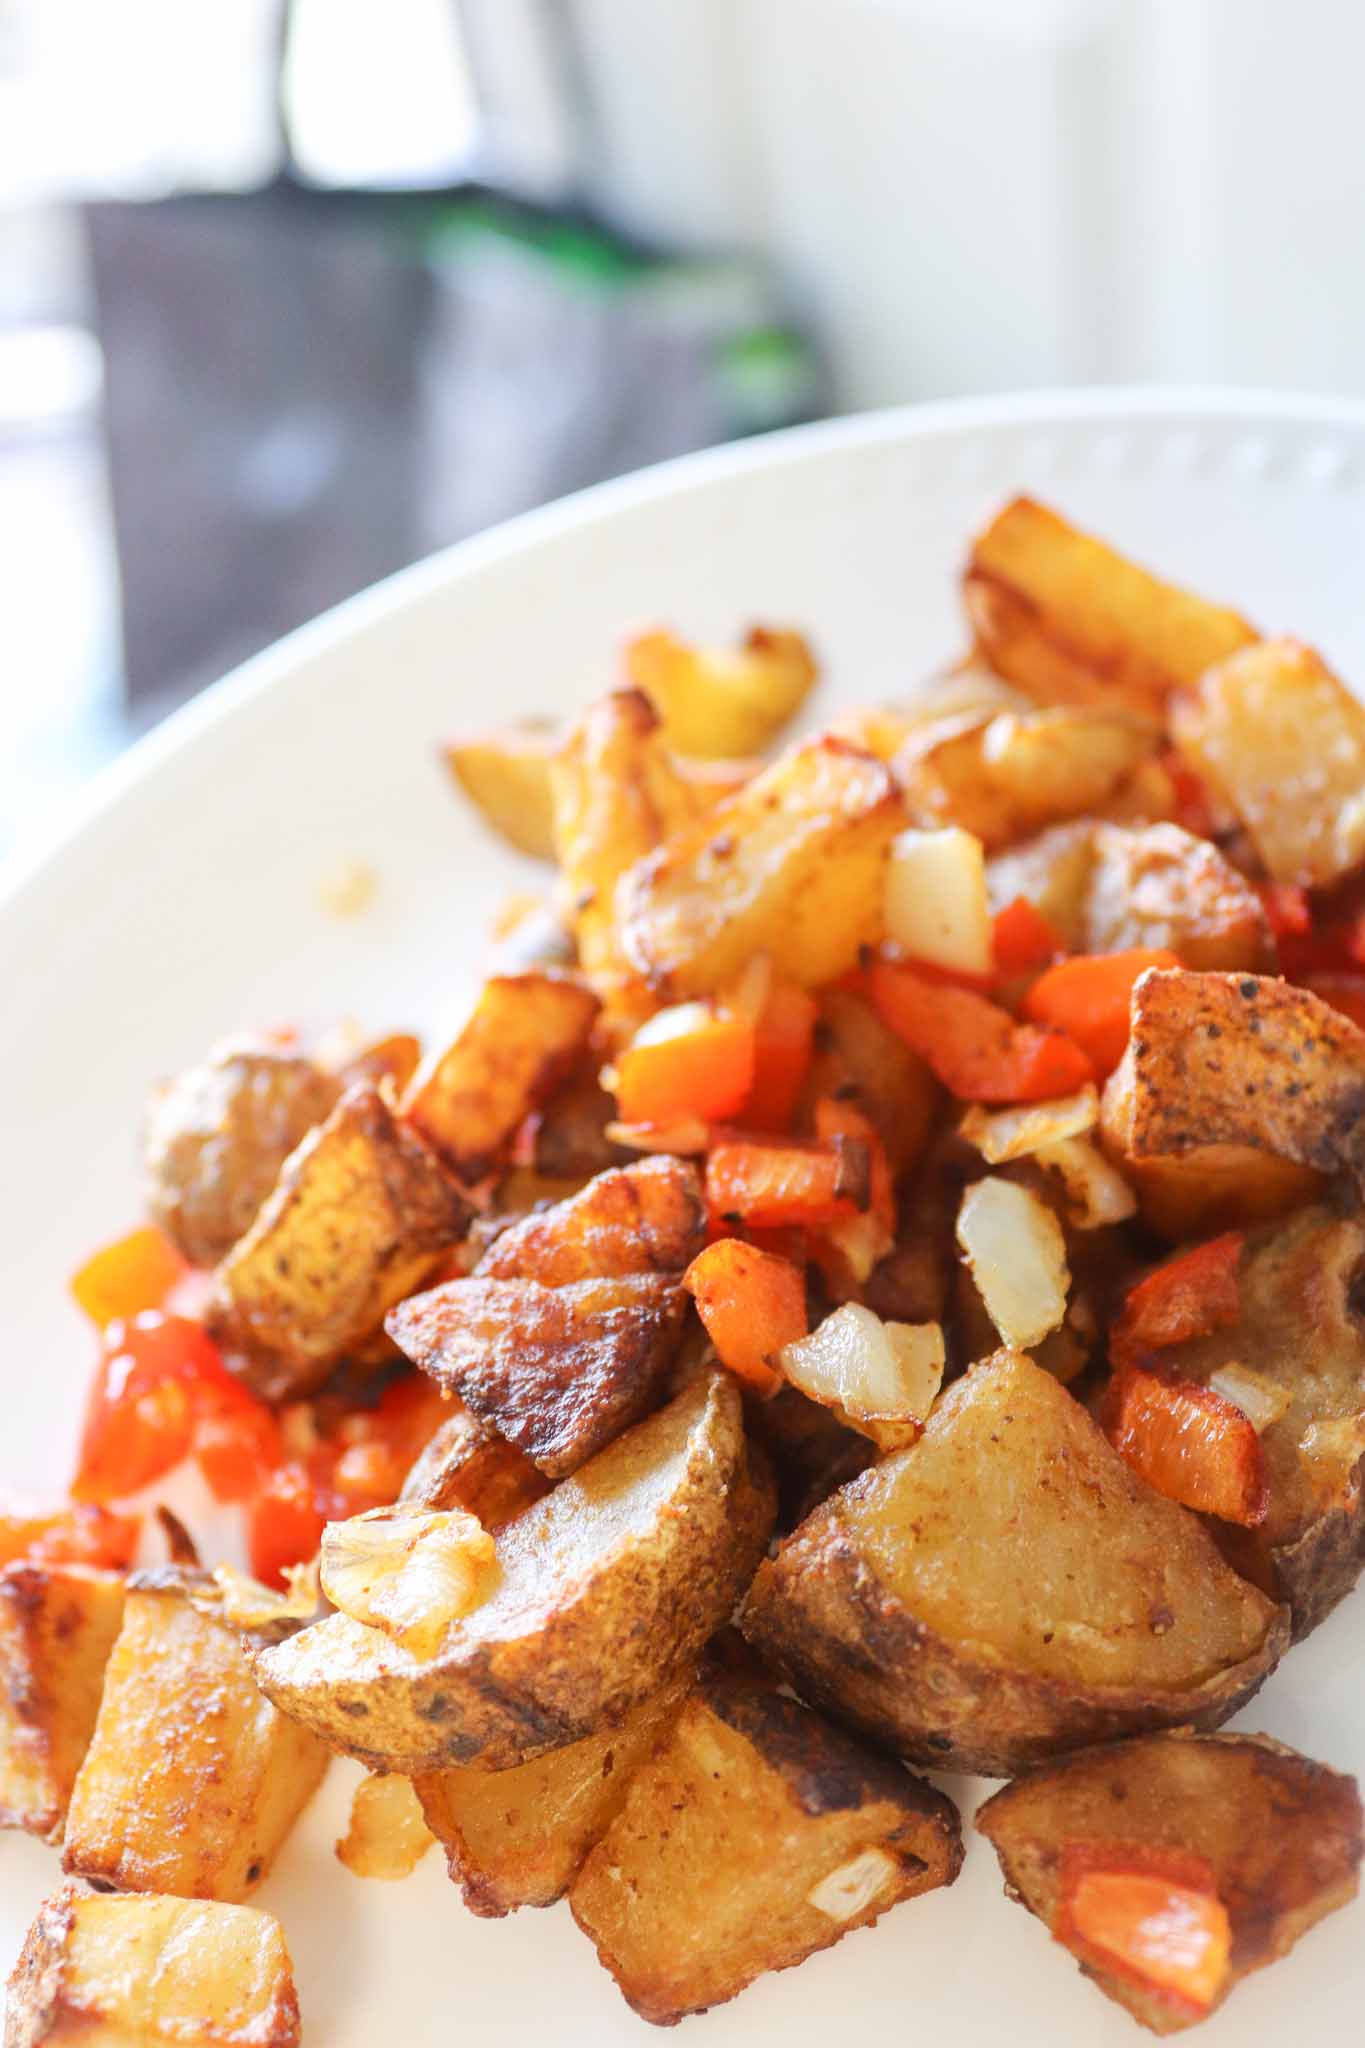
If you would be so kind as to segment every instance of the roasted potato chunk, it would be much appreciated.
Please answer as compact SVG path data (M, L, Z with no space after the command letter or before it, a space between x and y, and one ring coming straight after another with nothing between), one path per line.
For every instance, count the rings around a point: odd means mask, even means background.
M1312 1925L1356 1895L1362 1850L1362 1806L1355 1782L1263 1735L1160 1733L1088 1752L1031 1773L993 1796L977 1813L977 1826L997 1850L1009 1894L1051 1928L1057 1925L1065 1856L1079 1847L1191 1852L1210 1867L1218 1897L1228 1913L1231 1941L1227 1971L1212 2003L1216 2007L1247 1974L1285 1955ZM1172 2032L1202 2016L1117 1969L1107 1970L1093 1957L1081 1965L1101 1990L1157 2034Z
M195 1605L196 1575L167 1568L130 1580L123 1623L110 1656L95 1730L72 1791L65 1832L64 1867L68 1873L128 1891L171 1892L181 1897L239 1900L260 1880L325 1773L329 1753L316 1736L286 1718L260 1696L235 1629Z
M385 1311L422 1283L440 1253L460 1240L471 1212L460 1190L419 1135L398 1120L377 1088L362 1084L348 1091L325 1122L292 1153L271 1196L250 1229L220 1266L207 1322L250 1385L267 1399L301 1395L316 1389L341 1360L363 1352L381 1336Z
M642 1702L621 1723L512 1769L499 1772L457 1767L419 1777L415 1782L427 1822L446 1851L451 1879L460 1885L466 1906L479 1916L498 1917L522 1907L547 1907L565 1894L589 1852L621 1809L634 1771L650 1755L676 1716L686 1685L681 1684Z
M47 1900L38 1912L8 1983L6 2048L297 2048L302 2036L291 1962L279 1923L268 1913L238 1905L192 1902L176 1897L90 1897L67 1885Z
M1150 969L1133 988L1129 1047L1105 1089L1101 1124L1107 1147L1125 1168L1152 1160L1198 1159L1206 1147L1239 1147L1324 1174L1343 1169L1365 1184L1365 1032L1307 989L1265 977Z
M742 1613L743 1632L811 1699L917 1762L999 1776L1099 1738L1161 1726L1220 1724L1252 1695L1286 1647L1287 1616L1227 1568L1198 1519L1148 1490L1113 1451L1083 1408L1045 1371L1020 1354L1002 1352L974 1367L938 1401L918 1444L888 1458L831 1497L760 1568Z
M284 1162L304 1137L330 1114L342 1085L307 1059L266 1043L230 1042L152 1094L144 1130L144 1168L149 1212L193 1265L214 1267L246 1232L273 1188Z
M767 1448L777 1475L780 1527L790 1530L837 1488L867 1469L877 1455L873 1443L786 1381L769 1399L756 1399L751 1406L753 1435Z
M682 1271L703 1247L705 1222L700 1176L691 1162L662 1155L603 1172L575 1195L551 1207L534 1212L499 1235L477 1265L478 1278L490 1280L528 1279L550 1288L587 1280Z
M94 1730L108 1658L121 1623L124 1595L120 1574L79 1565L18 1562L0 1571L0 1826L20 1828L50 1841L60 1840L72 1786Z
M591 1060L556 1091L540 1113L531 1138L532 1165L537 1172L551 1179L584 1181L614 1166L626 1163L632 1156L608 1137L606 1127L616 1119L616 1100L602 1087L598 1075L598 1061Z
M1024 895L1053 923L1068 946L1080 952L1109 953L1138 948L1173 950L1190 967L1208 971L1264 968L1272 958L1272 941L1261 900L1244 876L1210 844L1173 824L1161 822L1140 828L1095 821L1059 827L989 863L986 879L995 910Z
M680 1279L665 1274L638 1274L545 1287L531 1280L456 1279L403 1302L388 1315L386 1329L404 1354L553 1478L574 1471L662 1400L687 1302Z
M553 723L544 719L529 719L494 730L448 742L442 752L452 775L490 828L513 848L534 858L552 859L554 854L553 813L549 759L560 741Z
M526 1455L460 1404L432 1437L406 1477L400 1496L402 1503L438 1510L461 1508L474 1515L487 1530L495 1531L549 1491L550 1481L541 1474Z
M757 951L769 953L776 973L809 986L836 980L856 963L859 947L880 937L886 862L891 841L906 819L891 772L871 754L830 735L787 751L728 802L674 836L624 876L616 900L622 942L631 965L658 993L669 998L709 994L737 975Z
M542 973L496 976L486 982L473 1009L453 1041L422 1063L403 1098L402 1113L466 1183L476 1182L498 1165L523 1120L549 1096L582 1055L599 1008L595 997L578 981Z
M899 1177L917 1160L927 1143L943 1094L929 1066L884 1024L868 1000L850 990L832 988L821 991L816 1036L816 1054L802 1102L808 1111L818 1098L855 1088L858 1102L877 1130L893 1174Z
M954 1881L963 1857L958 1817L947 1797L859 1745L763 1679L715 1669L705 1674L675 1720L667 1742L635 1774L621 1809L569 1891L571 1909L632 2008L650 2022L667 2025L734 1996L766 1971L792 1967L898 1903Z
M806 640L796 631L754 626L736 650L693 647L665 629L637 635L624 646L624 668L630 683L647 696L663 719L670 744L683 754L704 757L742 757L760 753L803 704L816 680L817 666Z
M1256 640L1255 630L1240 616L1165 583L1030 498L1020 496L1007 505L974 541L964 580L964 600L981 652L1002 676L1043 703L1122 704L1158 714L1170 690L1192 687L1206 670Z
M1356 871L1365 860L1365 709L1312 651L1289 639L1252 646L1200 677L1191 695L1172 706L1172 730L1180 747L1243 824L1272 880L1320 888Z
M255 1670L276 1704L374 1767L419 1773L458 1763L504 1770L619 1722L683 1671L731 1608L766 1544L774 1507L770 1481L746 1452L739 1395L728 1375L698 1379L662 1411L628 1432L496 1535L500 1579L491 1597L452 1627L436 1655L421 1660L376 1631L336 1614L258 1655Z
M1236 1402L1237 1384L1218 1377L1231 1368L1253 1374L1253 1383L1280 1412L1259 1430L1269 1504L1263 1522L1227 1537L1233 1562L1291 1608L1295 1640L1309 1633L1354 1585L1365 1562L1365 1508L1362 1504L1365 1451L1365 1324L1358 1311L1357 1289L1365 1267L1365 1221L1318 1206L1250 1236L1238 1262L1239 1319L1210 1334L1167 1349L1160 1356L1183 1378L1209 1385Z

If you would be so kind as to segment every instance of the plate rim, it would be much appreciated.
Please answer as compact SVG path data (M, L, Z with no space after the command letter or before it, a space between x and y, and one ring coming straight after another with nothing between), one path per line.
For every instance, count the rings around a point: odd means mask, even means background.
M446 546L361 589L280 637L206 686L102 768L0 861L0 920L144 781L244 707L284 683L291 672L424 598L564 534L671 496L689 495L755 471L790 467L845 449L923 441L1022 425L1174 423L1344 432L1365 439L1365 399L1268 388L1153 384L1048 389L914 402L780 429L673 457L577 490Z

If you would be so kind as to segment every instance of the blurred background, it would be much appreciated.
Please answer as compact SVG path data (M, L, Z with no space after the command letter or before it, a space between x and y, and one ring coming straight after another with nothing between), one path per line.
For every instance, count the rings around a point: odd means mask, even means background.
M92 769L225 668L374 579L509 514L659 458L821 415L960 394L1115 381L1203 382L1365 393L1365 10L1335 0L775 0L39 0L0 0L0 852L33 831Z

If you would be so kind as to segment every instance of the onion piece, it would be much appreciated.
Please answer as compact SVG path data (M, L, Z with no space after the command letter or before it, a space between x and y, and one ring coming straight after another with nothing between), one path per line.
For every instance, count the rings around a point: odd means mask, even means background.
M1138 1203L1129 1183L1087 1136L1065 1139L1039 1149L1036 1156L1040 1165L1059 1174L1068 1195L1068 1219L1077 1229L1096 1229L1126 1221L1137 1212Z
M1288 1390L1273 1380L1235 1361L1231 1361L1212 1374L1208 1382L1210 1389L1232 1403L1243 1412L1259 1435L1290 1408L1292 1398Z
M1087 1084L1073 1094L1036 1103L1010 1107L993 1112L976 1103L965 1112L959 1124L960 1135L975 1148L990 1165L997 1165L1039 1152L1045 1147L1083 1136L1095 1127L1099 1116L1099 1094L1093 1084Z
M907 956L952 971L983 977L992 972L992 930L982 844L974 835L957 826L936 831L908 830L893 841L887 870L884 905L886 934Z
M335 1606L356 1621L380 1629L419 1658L433 1654L450 1625L484 1601L496 1576L495 1542L474 1517L461 1509L435 1511L399 1506L376 1509L324 1527L320 1568L321 1587Z
M878 1847L870 1847L836 1869L814 1886L806 1895L806 1903L836 1922L843 1924L865 1910L897 1874L898 1866L891 1856Z
M1038 1343L1065 1320L1070 1278L1062 1229L1054 1213L1029 1190L1000 1177L987 1177L966 1188L958 1213L956 1235L989 1316L1006 1344L1020 1350Z
M668 1125L632 1124L620 1121L609 1121L605 1127L605 1134L609 1142L635 1151L693 1156L704 1154L711 1144L711 1129L701 1118L689 1117Z
M851 1302L831 1312L810 1336L784 1347L779 1357L784 1375L801 1393L837 1414L844 1422L889 1452L917 1439L942 1381L946 1358L943 1332L938 1324L913 1325L883 1321L868 1308Z
M408 1876L435 1841L410 1778L396 1774L366 1776L354 1794L347 1834L334 1845L337 1858L358 1877L394 1881Z

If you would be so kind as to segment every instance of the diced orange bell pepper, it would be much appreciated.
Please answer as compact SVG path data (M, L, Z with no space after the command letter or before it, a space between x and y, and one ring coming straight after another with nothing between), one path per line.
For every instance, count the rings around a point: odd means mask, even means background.
M122 1320L162 1307L171 1291L190 1269L185 1260L159 1229L145 1225L96 1251L77 1271L69 1284L76 1302L100 1329L116 1320Z
M777 1143L735 1136L719 1140L707 1156L705 1182L708 1216L713 1226L768 1229L786 1226L818 1227L855 1217L867 1208L870 1197L871 1160L864 1145L843 1139L833 1148L795 1142Z
M812 1235L811 1251L839 1299L850 1299L864 1286L876 1264L893 1248L896 1238L897 1216L894 1181L884 1147L873 1123L852 1102L824 1097L815 1106L816 1136L828 1144L842 1138L866 1144L870 1160L869 1205L860 1216L828 1225Z
M1078 956L1060 962L1043 973L1031 987L1023 1003L1023 1014L1034 1022L1062 1030L1084 1050L1100 1075L1108 1075L1119 1063L1129 1040L1131 991L1138 977L1149 968L1175 968L1182 965L1177 955L1169 950L1136 948L1114 954Z
M814 1031L818 1013L815 999L804 989L792 983L774 982L769 991L755 1029L753 1083L740 1117L746 1127L766 1131L780 1131L788 1128L812 1061Z
M1306 973L1300 978L1303 985L1361 1028L1365 1030L1365 975L1327 972Z
M993 957L997 975L1004 977L1015 976L1047 965L1066 950L1061 934L1027 897L1018 896L996 914L993 923Z
M1163 1349L1235 1324L1241 1313L1238 1273L1245 1238L1242 1232L1229 1232L1169 1258L1129 1289L1122 1308L1111 1329L1110 1354L1117 1361L1133 1358L1148 1350Z
M1183 2018L1198 2018L1209 2011L1226 1984L1231 1946L1229 1913L1218 1896L1212 1865L1196 1854L1135 1844L1093 1841L1068 1845L1061 1859L1058 1902L1052 1930L1055 1938L1092 1967L1123 1978L1168 2002Z
M629 1124L669 1124L688 1115L707 1122L728 1118L738 1111L750 1093L755 1074L755 1029L750 1018L701 1002L687 1002L659 1012L645 1024L615 1061L615 1084L620 1120Z
M1175 797L1175 822L1196 837L1210 839L1215 836L1218 826L1209 792L1202 778L1174 748L1162 753L1160 764L1170 777Z
M1072 1092L1096 1077L1089 1055L1062 1031L1018 1023L1004 1009L970 990L932 983L912 969L881 960L871 967L866 985L882 1021L925 1060L943 1085L962 1100L1005 1103L1044 1100Z
M1293 884L1268 882L1261 885L1259 892L1272 933L1277 940L1287 938L1305 938L1310 934L1312 921L1309 897L1305 888Z
M21 1560L48 1563L77 1563L123 1571L131 1565L139 1540L141 1517L117 1514L99 1505L70 1503L49 1506L15 1498L0 1498L0 1567Z
M796 1266L737 1238L728 1238L709 1245L691 1262L683 1282L696 1301L698 1313L723 1365L767 1396L781 1385L780 1353L785 1345L801 1340L808 1332L804 1277Z
M1241 1409L1209 1387L1180 1377L1170 1368L1154 1362L1150 1365L1124 1364L1115 1375L1107 1394L1103 1417L1105 1432L1121 1456L1155 1491L1190 1508L1245 1527L1255 1527L1265 1519L1268 1508L1265 1462L1260 1439L1249 1417Z

